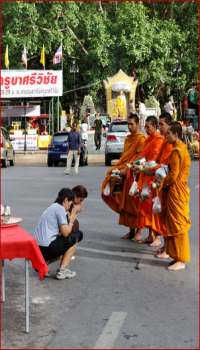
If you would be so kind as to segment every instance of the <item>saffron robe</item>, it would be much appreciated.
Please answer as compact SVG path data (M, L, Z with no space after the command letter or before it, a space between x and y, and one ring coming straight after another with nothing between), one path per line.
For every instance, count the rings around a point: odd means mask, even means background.
M163 216L163 212L159 213L155 213L157 214L152 213L152 217L151 228L154 232L158 233L164 236L167 234L166 229L165 220ZM160 168L161 165L168 165L169 163L169 159L173 148L172 144L169 144L166 138L163 143L159 157L157 162L158 164L155 168L155 170L159 168ZM162 199L163 193L161 190L159 193L159 197L162 203ZM154 191L155 196L156 195L156 191Z
M106 186L110 183L110 179L112 170L117 169L121 170L132 160L137 159L139 154L143 148L145 140L145 135L140 132L136 132L138 133L128 135L125 140L124 149L123 153L116 165L111 168L108 172L102 185L102 198L104 201L111 209L120 214L119 223L120 224L127 226L132 228L137 227L137 215L138 211L137 208L137 204L134 200L130 200L130 196L128 194L131 184L126 177L124 178L123 187L121 192L117 194L110 194L109 196L105 196L103 193Z
M191 222L189 216L189 202L190 196L188 184L188 180L191 162L187 147L182 141L178 140L174 146L170 157L169 164L170 170L163 182L162 187L164 194L162 203L165 204L164 208L165 222L167 231L166 242L166 251L170 256L172 258L177 261L188 262L190 261L190 253L189 230Z
M164 139L162 135L158 132L156 131L152 134L146 139L143 151L139 154L139 157L145 157L147 161L153 161L151 160L157 161L163 145ZM141 199L139 202L138 213L139 211L138 220L138 228L151 227L152 219L152 192L151 192L148 198L143 201ZM143 186L145 183L149 186L151 187L152 180L152 176L145 175L144 173L140 173L138 181L138 187L141 192Z

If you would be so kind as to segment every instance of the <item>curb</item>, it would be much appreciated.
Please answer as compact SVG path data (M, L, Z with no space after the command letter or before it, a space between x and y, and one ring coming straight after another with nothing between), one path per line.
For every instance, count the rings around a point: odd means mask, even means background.
M15 163L16 165L21 164L26 165L35 164L39 164L46 165L47 163L47 152L43 151L45 152L33 153L29 153L23 154L25 153L19 153L15 154ZM90 164L94 164L103 163L104 165L105 158L104 154L97 155L93 154L89 154L88 157L88 163Z

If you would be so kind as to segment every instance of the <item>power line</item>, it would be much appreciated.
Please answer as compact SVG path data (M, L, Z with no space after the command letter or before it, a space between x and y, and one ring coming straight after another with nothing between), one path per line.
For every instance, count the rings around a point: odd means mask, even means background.
M83 89L85 89L92 86L99 84L99 83L103 81L100 80L94 83L90 84L84 86L69 90L63 92L63 95L71 92Z

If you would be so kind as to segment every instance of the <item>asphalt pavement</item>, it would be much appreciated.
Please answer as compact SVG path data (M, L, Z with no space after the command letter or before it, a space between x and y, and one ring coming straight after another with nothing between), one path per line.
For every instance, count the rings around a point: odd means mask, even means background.
M48 168L45 164L30 163L26 166L19 162L13 167L2 169L2 199L10 206L14 215L23 218L22 226L32 233L43 210L55 200L58 190L64 186L72 187L81 183L88 188L89 196L85 204L85 208L80 215L80 224L84 234L84 239L79 246L76 258L69 267L77 272L77 277L72 280L55 280L56 262L50 265L51 277L41 281L30 265L30 333L25 335L24 328L25 323L24 302L24 264L22 260L6 261L5 265L6 279L6 299L2 312L2 348L11 349L33 348L50 349L85 348L152 349L198 349L198 298L199 294L198 273L198 258L199 248L198 227L199 206L198 201L199 183L198 162L193 161L190 178L191 198L191 211L192 225L190 233L191 241L191 262L184 271L170 272L166 269L168 261L161 261L153 257L154 250L147 245L121 240L120 237L127 232L126 228L118 225L118 217L105 205L100 196L100 186L107 169L102 162L80 168L79 175L65 176L63 167Z

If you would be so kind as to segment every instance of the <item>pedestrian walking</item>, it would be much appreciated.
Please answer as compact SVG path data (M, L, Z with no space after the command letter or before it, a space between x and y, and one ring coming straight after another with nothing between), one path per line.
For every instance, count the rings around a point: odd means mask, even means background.
M80 131L79 133L77 129L77 125L75 122L72 124L72 128L70 132L69 133L68 137L69 151L67 157L67 166L65 170L65 174L68 175L70 174L71 170L72 163L73 159L75 160L75 164L74 168L75 174L78 174L79 168L80 152L81 144L81 140Z
M94 140L96 148L96 150L100 150L101 146L102 131L103 123L101 119L100 118L99 112L98 114L97 112L95 117L94 124L94 130L95 128Z

